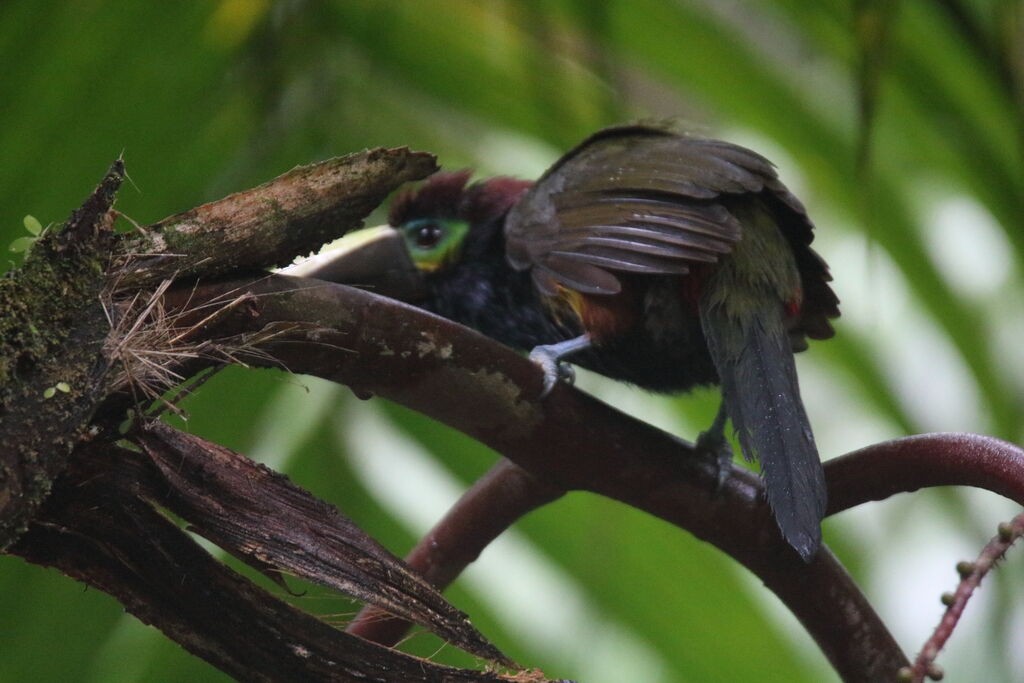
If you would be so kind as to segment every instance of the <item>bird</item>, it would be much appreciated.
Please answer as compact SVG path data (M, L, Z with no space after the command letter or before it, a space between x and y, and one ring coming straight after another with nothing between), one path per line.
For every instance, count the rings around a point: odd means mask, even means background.
M710 429L700 435L699 448L732 459L724 427L730 419L746 459L759 461L768 502L783 538L809 563L821 545L820 523L827 503L823 469L800 394L793 354L835 334L830 321L840 315L827 263L811 247L813 226L802 203L781 182L774 166L757 152L724 141L695 136L673 124L640 122L613 126L594 133L563 156L534 183L504 176L473 182L471 171L439 172L392 202L387 226L346 235L362 248L293 268L292 273L344 282L347 264L357 263L358 280L370 286L374 269L383 276L376 285L387 291L400 273L406 300L528 354L544 370L544 396L562 379L572 380L570 363L656 393L679 394L699 386L720 385L723 403ZM365 244L374 244L375 258L368 258Z

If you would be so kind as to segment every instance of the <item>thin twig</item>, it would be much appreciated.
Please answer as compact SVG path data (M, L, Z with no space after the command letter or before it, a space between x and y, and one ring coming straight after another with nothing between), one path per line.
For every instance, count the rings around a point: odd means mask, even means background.
M1024 533L1024 513L1020 513L1009 522L1000 523L996 536L984 547L976 561L958 563L957 570L961 576L961 580L955 592L943 594L943 603L947 605L946 611L930 638L925 643L912 666L900 670L900 679L920 683L926 677L939 681L943 675L942 669L934 661L954 631L969 600L981 581L1010 548Z

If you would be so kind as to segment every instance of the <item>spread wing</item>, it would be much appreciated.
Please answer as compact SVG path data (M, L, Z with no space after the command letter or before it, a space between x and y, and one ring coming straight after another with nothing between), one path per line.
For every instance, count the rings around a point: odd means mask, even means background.
M693 263L715 261L739 240L743 229L721 200L730 195L771 191L791 212L804 216L803 206L780 183L770 162L750 150L720 141L690 137L659 128L637 125L603 130L582 143L548 171L512 210L506 223L507 254L516 269L530 269L541 292L553 293L556 283L584 293L609 294L618 292L621 284L614 273L685 274Z

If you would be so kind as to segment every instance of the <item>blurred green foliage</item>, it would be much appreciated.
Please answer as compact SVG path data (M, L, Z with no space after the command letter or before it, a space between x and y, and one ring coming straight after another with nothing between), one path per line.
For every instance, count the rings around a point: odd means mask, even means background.
M845 312L836 341L816 345L800 361L806 401L823 451L832 456L882 438L925 430L968 429L1020 441L1024 408L1024 293L1019 266L1024 258L1024 9L1015 1L670 0L534 1L227 0L177 3L9 1L0 5L0 245L24 236L23 216L59 223L91 190L111 160L123 152L132 181L121 192L118 209L142 224L265 180L300 163L374 146L408 146L435 152L446 167L474 166L482 173L537 174L563 150L602 125L638 116L682 116L696 130L755 146L772 158L819 224L819 249L832 264ZM577 493L528 517L448 594L517 661L585 681L821 681L830 675L821 654L771 596L716 551L641 513ZM231 369L188 400L189 430L269 461L344 511L401 556L447 504L435 488L455 494L494 462L488 449L402 408L356 402L343 390L277 373ZM125 615L111 599L42 569L0 557L0 681L213 681L225 677ZM908 652L914 653L939 615L938 593L954 584L953 562L978 550L1007 508L988 497L931 492L859 510L827 523L826 536L874 598ZM971 680L1020 680L1024 663L1006 654L1024 613L1008 587L1022 576L1020 558L1013 555L974 612L942 663ZM691 436L710 419L716 397L653 398L585 376L585 388L682 434ZM374 476L375 461L402 451L426 468L438 485ZM476 663L421 633L404 645L411 652L464 666ZM334 621L352 613L352 604L313 589L298 603Z

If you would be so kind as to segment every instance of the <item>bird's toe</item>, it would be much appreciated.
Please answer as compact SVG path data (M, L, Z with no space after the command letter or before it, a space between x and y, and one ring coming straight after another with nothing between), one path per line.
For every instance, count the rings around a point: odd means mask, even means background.
M717 472L717 486L719 490L724 486L730 474L733 458L732 447L722 432L714 429L699 433L695 446L699 455L714 459Z
M531 351L529 355L530 360L540 367L543 373L543 387L539 398L545 398L553 389L558 380L562 379L571 383L574 379L574 372L569 364L559 361L557 353L552 350L547 346L538 346Z

